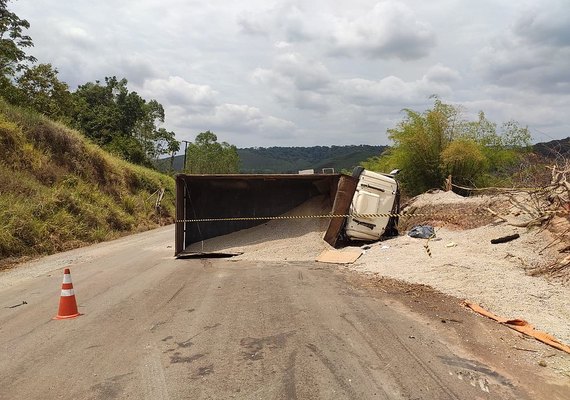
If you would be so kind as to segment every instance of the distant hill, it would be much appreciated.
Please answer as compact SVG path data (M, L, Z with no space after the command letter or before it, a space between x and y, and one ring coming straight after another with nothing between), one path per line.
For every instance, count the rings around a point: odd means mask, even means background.
M387 146L355 145L341 146L286 147L250 148L237 149L241 160L240 172L245 173L296 173L300 170L307 169L313 169L317 172L325 168L334 168L337 173L344 169L349 170L371 157L379 155L389 147ZM569 138L534 144L533 148L534 152L546 158L555 158L559 156L570 158L570 136ZM170 158L158 160L157 166L160 171L167 172L170 167ZM183 160L183 155L174 157L173 170L177 172L182 170Z
M318 173L324 168L334 168L337 173L344 169L350 170L363 161L373 156L379 156L388 146L356 145L341 146L286 147L248 148L237 149L241 160L240 173L296 173L300 170L313 169ZM181 155L174 158L173 171L181 171L184 157ZM170 158L158 160L158 168L166 172L170 166Z
M541 143L536 143L533 147L534 152L544 157L549 158L556 158L561 156L563 157L570 158L570 136L568 138Z

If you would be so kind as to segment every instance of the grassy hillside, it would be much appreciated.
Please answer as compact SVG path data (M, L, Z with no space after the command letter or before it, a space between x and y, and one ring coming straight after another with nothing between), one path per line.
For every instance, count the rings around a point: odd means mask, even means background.
M35 113L10 106L0 99L0 264L18 257L48 254L114 238L124 234L150 229L171 220L174 213L174 182L172 178L151 170L130 164L109 154L90 142L77 132ZM155 210L156 190L166 188L160 217Z

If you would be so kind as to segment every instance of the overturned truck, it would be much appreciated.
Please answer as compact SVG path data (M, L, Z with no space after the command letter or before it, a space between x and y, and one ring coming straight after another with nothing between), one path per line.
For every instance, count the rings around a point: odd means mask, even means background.
M328 199L330 212L330 221L323 239L334 247L348 240L358 240L369 241L378 240L381 235L392 232L396 220L385 214L399 212L399 191L397 182L389 175L375 173L358 168L352 176L337 174L321 174L299 175L294 174L262 175L243 174L237 175L192 175L180 174L176 176L176 210L175 255L181 257L197 254L188 249L190 245L215 237L254 227L282 215L317 196L323 196ZM313 218L322 218L326 216L303 215L298 217Z

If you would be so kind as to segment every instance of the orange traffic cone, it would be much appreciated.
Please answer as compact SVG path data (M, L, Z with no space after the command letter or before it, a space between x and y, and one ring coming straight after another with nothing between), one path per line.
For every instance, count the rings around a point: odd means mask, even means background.
M76 300L71 279L70 270L66 268L64 271L64 275L58 313L59 314L52 319L65 319L74 318L81 315L78 311Z

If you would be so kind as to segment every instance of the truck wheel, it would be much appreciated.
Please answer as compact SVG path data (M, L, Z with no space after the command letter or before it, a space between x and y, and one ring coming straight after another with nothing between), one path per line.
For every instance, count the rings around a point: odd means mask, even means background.
M364 170L364 168L360 166L358 166L354 168L352 173L352 177L357 178L359 178L362 173Z

